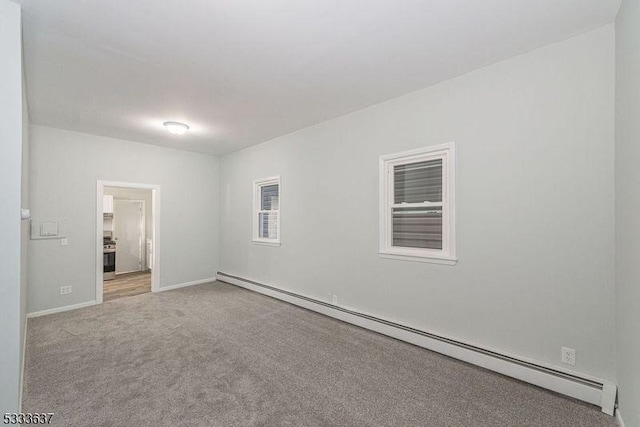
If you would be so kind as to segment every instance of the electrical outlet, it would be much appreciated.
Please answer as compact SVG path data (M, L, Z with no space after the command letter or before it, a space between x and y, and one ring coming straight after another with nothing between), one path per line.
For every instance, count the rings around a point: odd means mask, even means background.
M332 296L332 304L337 305L338 303L338 296L334 294Z
M68 285L70 286L61 286L60 289L60 294L63 295L72 293L72 286Z
M562 363L568 364L571 365L575 365L576 363L576 350L571 348L563 347L561 349L561 359Z
M60 241L60 245L63 246L67 246L68 244L68 239L66 238L61 238Z

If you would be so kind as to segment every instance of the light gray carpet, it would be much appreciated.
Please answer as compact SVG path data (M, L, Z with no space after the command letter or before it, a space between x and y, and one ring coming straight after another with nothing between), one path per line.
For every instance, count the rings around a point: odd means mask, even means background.
M232 426L237 425L288 426L615 426L614 419L601 413L599 409L518 381L225 283L216 282L168 292L130 297L96 306L29 320L23 412L54 412L53 425L80 426Z

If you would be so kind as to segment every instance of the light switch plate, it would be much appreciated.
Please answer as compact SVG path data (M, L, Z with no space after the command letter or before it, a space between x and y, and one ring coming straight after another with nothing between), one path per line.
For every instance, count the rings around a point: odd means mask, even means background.
M68 225L68 219L60 218L31 218L30 225L30 234L32 240L46 240L59 239L67 237L66 232Z
M55 221L45 221L47 222L42 222L40 225L40 236L44 237L48 237L57 236L59 233L59 227L57 222Z
M67 246L68 244L68 239L66 238L61 238L60 241L60 245L63 246Z

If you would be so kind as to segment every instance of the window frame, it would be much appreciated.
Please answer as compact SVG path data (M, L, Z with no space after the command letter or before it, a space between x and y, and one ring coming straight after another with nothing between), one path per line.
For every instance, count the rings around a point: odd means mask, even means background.
M252 244L271 246L281 246L281 213L282 189L280 176L273 176L271 177L261 178L253 181L253 221L252 219L253 225ZM259 236L260 225L259 222L261 213L266 213L270 212L277 212L277 238L263 238ZM278 187L278 210L261 210L261 191L264 186L277 185Z
M380 216L379 245L379 256L385 258L450 265L455 265L458 260L456 256L455 217L455 141L442 144L435 145L407 151L379 156L379 202ZM442 249L416 248L393 246L392 225L393 218L392 209L399 207L427 207L435 205L440 206L440 203L419 203L395 204L394 193L394 179L393 170L395 166L433 160L442 159L443 180L442 187Z

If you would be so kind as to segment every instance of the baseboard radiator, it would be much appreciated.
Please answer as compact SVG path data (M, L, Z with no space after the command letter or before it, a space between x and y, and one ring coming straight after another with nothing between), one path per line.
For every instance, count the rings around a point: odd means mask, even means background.
M543 364L521 359L492 350L407 326L356 311L248 279L222 272L217 272L217 280L244 288L365 328L448 356L563 394L601 407L603 412L613 416L614 414L617 389L616 385L607 381L563 371Z

